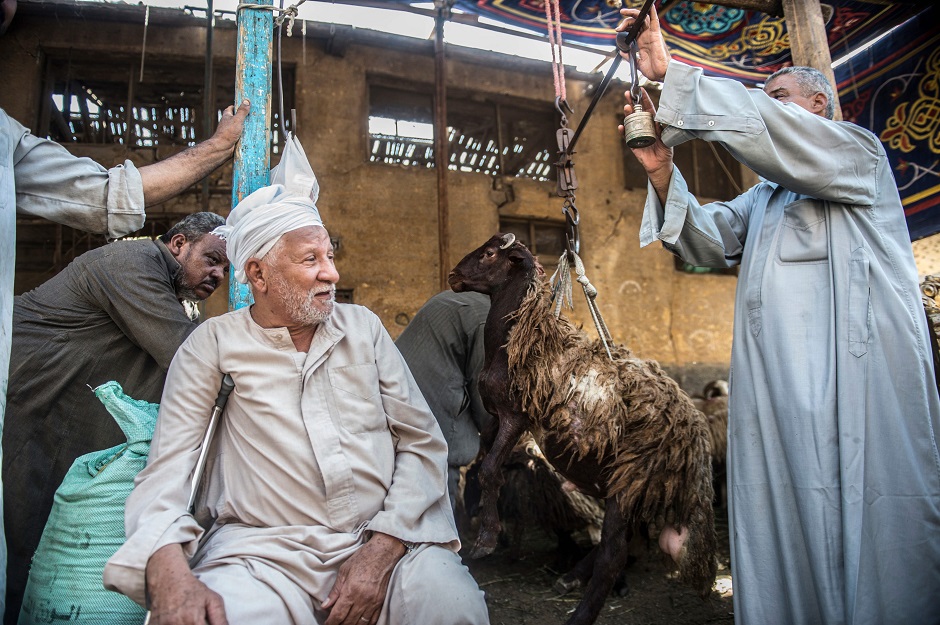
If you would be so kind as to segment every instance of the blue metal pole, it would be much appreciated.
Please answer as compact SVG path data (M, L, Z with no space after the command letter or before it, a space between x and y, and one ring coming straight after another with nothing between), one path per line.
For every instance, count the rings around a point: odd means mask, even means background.
M247 98L251 103L251 111L245 122L242 138L236 149L233 170L233 207L243 198L259 188L269 184L270 161L271 93L273 22L273 10L244 8L238 12L238 25L235 104ZM249 287L237 282L232 275L230 279L229 300L229 309L234 310L252 304L253 300ZM255 4L272 4L274 0L254 0Z

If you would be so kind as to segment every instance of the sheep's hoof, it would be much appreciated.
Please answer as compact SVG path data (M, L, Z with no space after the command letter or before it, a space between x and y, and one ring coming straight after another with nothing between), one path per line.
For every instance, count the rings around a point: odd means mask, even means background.
M576 578L570 578L567 576L562 576L556 580L553 586L554 591L561 595L563 595L582 586L582 583L580 579Z
M477 541L475 544L473 549L470 554L470 558L475 559L479 559L487 556L491 554L495 551L495 544L493 545L484 544L483 542Z

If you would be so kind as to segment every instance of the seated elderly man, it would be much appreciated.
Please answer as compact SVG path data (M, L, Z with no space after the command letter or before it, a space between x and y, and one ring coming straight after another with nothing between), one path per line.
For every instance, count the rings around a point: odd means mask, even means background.
M252 193L233 210L222 233L236 280L250 284L254 305L205 321L182 346L171 364L147 467L140 474L126 509L127 542L105 566L104 584L143 604L147 596L155 622L254 624L262 623L389 624L443 625L489 623L483 595L456 554L459 544L446 490L446 446L440 430L400 354L376 316L363 307L333 303L338 277L329 236L312 201L288 194L279 184ZM208 534L187 510L189 484L214 400L226 372L236 384L216 433L196 515L212 518Z

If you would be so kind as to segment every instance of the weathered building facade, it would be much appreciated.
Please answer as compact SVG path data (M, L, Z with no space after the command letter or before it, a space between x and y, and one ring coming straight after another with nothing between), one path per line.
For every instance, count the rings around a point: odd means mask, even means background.
M308 23L305 38L298 23L281 44L286 119L295 108L296 130L321 183L320 211L338 245L336 257L342 295L375 311L395 337L422 304L441 288L438 243L438 183L428 131L433 117L434 43L351 28ZM128 158L143 165L207 136L201 120L205 19L180 11L152 9L145 29L145 6L22 2L12 25L0 41L0 107L38 134L62 141L76 154L87 155L108 166ZM615 339L644 357L657 359L678 376L689 390L700 390L702 380L726 376L730 350L735 275L684 271L667 252L653 246L640 250L637 233L646 192L645 181L618 133L624 86L615 84L600 102L575 154L583 257L589 278L599 291L598 303ZM563 239L562 200L555 195L554 169L556 116L550 64L449 46L446 55L451 170L447 174L449 267L500 229L513 229L552 268ZM17 292L34 287L82 251L105 241L24 217L17 224ZM702 197L726 199L747 175L727 156L700 144L687 146L675 157ZM151 209L143 235L159 234L183 214L206 209L227 215L232 200L230 165L182 197ZM218 19L214 35L214 90L219 107L234 99L235 23ZM588 104L599 77L568 72L567 89L575 124ZM576 290L573 317L594 332L580 289ZM208 315L225 311L225 294L221 288L206 305ZM279 109L276 90L271 108Z

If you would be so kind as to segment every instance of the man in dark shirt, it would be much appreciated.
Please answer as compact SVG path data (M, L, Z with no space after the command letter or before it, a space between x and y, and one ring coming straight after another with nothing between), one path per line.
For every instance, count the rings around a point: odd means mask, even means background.
M76 456L122 443L124 434L90 389L116 379L130 397L159 403L168 367L178 347L196 326L183 302L207 299L221 282L228 267L224 240L208 233L225 221L214 213L197 213L186 217L157 240L119 241L85 253L43 285L14 299L12 349L3 443L4 520L8 545L7 622L16 622L31 561L52 506L54 494Z
M396 341L396 345L406 361L419 387L441 428L448 445L448 483L451 505L455 508L460 469L474 460L479 451L480 433L493 418L483 407L478 388L478 378L484 359L483 339L485 322L490 306L489 297L478 293L457 293L446 291L434 296L423 305Z

